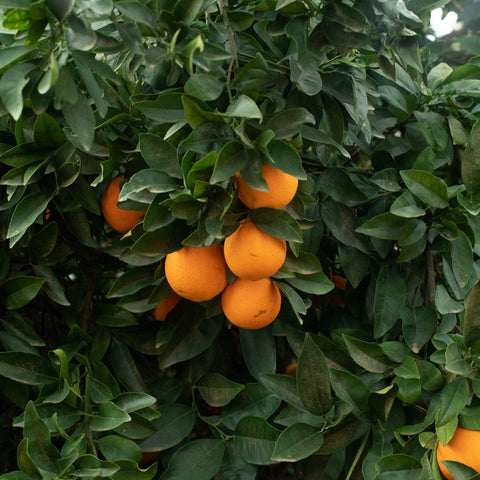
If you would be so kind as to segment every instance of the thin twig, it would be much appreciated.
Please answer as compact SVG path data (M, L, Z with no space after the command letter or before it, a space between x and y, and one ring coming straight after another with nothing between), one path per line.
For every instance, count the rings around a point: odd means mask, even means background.
M224 0L217 0L218 7L222 17L222 19L227 31L227 36L228 42L230 46L231 60L228 68L226 81L227 91L229 96L230 102L232 99L230 85L231 83L233 70L238 67L238 50L235 41L234 36L234 32L228 17Z
M435 274L435 269L434 265L433 254L431 250L427 247L426 254L426 260L427 264L426 275L426 288L425 301L424 299L425 306L435 306L435 293L436 289Z

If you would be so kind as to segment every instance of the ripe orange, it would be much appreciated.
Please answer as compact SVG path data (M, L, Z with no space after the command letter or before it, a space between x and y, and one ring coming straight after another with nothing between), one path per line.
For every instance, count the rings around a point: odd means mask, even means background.
M168 282L172 289L180 296L192 301L199 302L209 300L222 292L227 285L226 270L226 265L223 253L223 247L220 243L206 247L195 247L185 246L181 249L167 255L165 261L165 274Z
M294 198L298 185L298 179L295 177L267 164L262 163L262 175L268 186L269 190L266 192L256 190L247 185L240 173L235 174L238 190L238 195L240 199L247 207L251 209L263 207L269 207L279 209L287 205Z
M120 183L124 180L124 176L119 176L112 180L103 194L102 201L102 213L107 223L115 230L120 233L126 233L136 225L145 212L121 209L116 206L120 195Z
M168 313L178 304L182 297L180 297L177 293L173 292L156 306L154 310L154 316L155 320L161 321L165 320Z
M251 221L247 220L246 222L240 225L234 233L225 239L224 246L224 255L228 266L233 273L240 278L252 280L257 280L268 277L275 274L282 266L286 257L286 241L275 238L263 232Z
M288 375L295 377L296 377L297 373L298 363L297 361L292 361L285 369L285 374Z
M278 286L269 278L265 278L255 281L237 278L232 285L228 285L224 291L221 298L221 302L224 313L230 322L239 327L246 329L259 329L265 327L275 320L281 308L281 295Z
M478 448L480 441L480 431L469 430L459 426L450 442L445 446L439 442L437 448L437 459L438 465L443 475L449 480L453 480L453 476L441 461L456 461L464 464L470 467L480 473L480 452Z

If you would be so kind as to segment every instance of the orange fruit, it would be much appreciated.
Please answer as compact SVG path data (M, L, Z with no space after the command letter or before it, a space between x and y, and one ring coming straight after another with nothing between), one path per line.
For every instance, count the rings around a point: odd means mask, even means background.
M278 287L269 277L254 281L245 279L237 278L233 284L227 286L222 294L221 302L224 313L230 322L239 327L246 329L259 329L265 327L275 320L281 308L281 295Z
M103 194L102 201L102 213L107 223L115 230L120 233L126 233L132 229L138 223L140 219L145 213L140 211L128 210L122 209L117 207L117 203L120 195L120 183L124 180L124 176L119 176L112 180Z
M237 183L238 193L239 198L247 207L251 209L263 207L269 207L279 209L287 205L294 198L298 185L298 179L295 177L267 164L262 163L262 175L268 186L269 190L266 192L256 190L247 185L240 173L235 174L235 178Z
M155 320L161 321L165 320L168 313L178 304L182 297L180 297L177 293L173 292L156 306L154 310L154 316Z
M469 430L459 426L449 443L445 446L439 442L437 448L437 459L438 465L443 475L449 480L453 480L454 478L442 461L454 461L462 463L470 467L480 473L480 451L478 447L480 443L480 431Z
M192 301L199 302L209 300L222 292L227 285L226 270L226 265L223 253L223 247L220 243L206 247L195 247L185 246L181 249L167 255L165 261L165 273L167 281L173 290L180 296Z
M286 257L286 241L275 238L263 232L251 221L247 220L246 222L240 225L234 233L225 239L224 246L224 251L225 259L229 268L237 277L252 280L257 280L268 277L275 274L282 266Z
M295 377L296 377L297 373L298 362L296 361L294 361L288 365L287 366L285 369L285 374L288 375Z
M347 286L347 280L345 277L338 275L334 274L332 275L331 276L331 280L334 284L336 289L340 290L345 291Z

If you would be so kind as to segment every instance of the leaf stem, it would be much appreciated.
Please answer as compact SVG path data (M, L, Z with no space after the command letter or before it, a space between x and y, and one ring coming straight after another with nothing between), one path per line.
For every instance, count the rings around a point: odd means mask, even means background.
M346 477L345 476L345 480L350 480L354 471L363 452L365 448L370 432L370 430L368 430L363 439L361 444L351 465Z

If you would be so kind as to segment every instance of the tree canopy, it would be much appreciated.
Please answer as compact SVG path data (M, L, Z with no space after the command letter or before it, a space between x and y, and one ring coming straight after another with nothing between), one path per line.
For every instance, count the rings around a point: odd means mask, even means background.
M1 480L93 478L183 480L326 479L441 479L435 455L436 442L449 443L458 425L480 431L480 286L480 121L480 3L476 0L237 0L0 0L0 466ZM287 243L287 258L273 278L282 295L281 312L271 325L254 331L235 327L224 317L219 296L204 302L182 301L159 323L152 312L172 291L165 277L164 258L184 246L200 247L221 244L247 216L263 232ZM297 195L285 208L246 208L238 198L235 176L240 171L250 188L267 190L261 167L264 162L298 179ZM112 230L103 217L101 197L113 178L124 175L118 206L145 213L141 221L125 234ZM444 38L436 38L429 25L432 10L439 7L457 12L461 28ZM472 470L458 463L447 464L457 480L472 478Z

